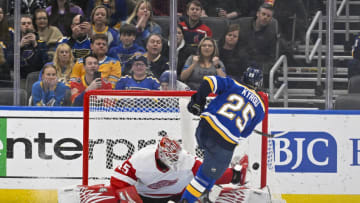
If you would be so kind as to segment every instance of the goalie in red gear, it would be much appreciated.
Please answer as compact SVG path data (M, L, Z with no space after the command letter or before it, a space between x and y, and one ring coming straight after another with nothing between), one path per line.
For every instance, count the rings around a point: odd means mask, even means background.
M134 185L137 191L144 203L166 203L170 200L175 201L179 201L182 193L188 183L192 180L196 173L202 162L192 155L183 150L180 144L175 140L165 136L161 140L157 146L148 146L140 150L127 160L120 166L116 168L114 173L110 180L111 186L115 189L119 189ZM238 183L242 180L239 180L240 172L230 168L228 168L220 179L215 183L218 184Z

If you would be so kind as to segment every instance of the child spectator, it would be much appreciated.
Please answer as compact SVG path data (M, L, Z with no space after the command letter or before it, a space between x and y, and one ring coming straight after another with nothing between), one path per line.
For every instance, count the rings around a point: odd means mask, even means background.
M84 65L85 73L82 77L77 79L76 81L72 81L70 85L71 89L71 99L73 106L82 106L83 104L83 99L85 92L92 90L99 89L112 89L112 85L101 77L101 75L99 78L95 78L96 75L93 73L98 72L99 66L99 62L95 55L89 55L84 57Z
M134 42L136 37L136 28L134 25L130 24L124 24L120 29L120 41L119 45L109 49L108 55L119 60L123 69L126 67L126 63L129 61L131 56L136 53L141 53L142 55L145 51L145 49L141 46Z
M159 90L160 86L159 82L158 80L147 73L148 65L147 60L144 56L140 55L138 55L133 58L129 65L131 65L131 70L130 75L128 75L121 77L119 81L117 83L115 89L118 90Z
M38 81L33 84L32 89L32 105L35 106L59 106L63 105L66 92L67 89L70 89L63 83L58 81L57 76L57 72L55 66L52 64L48 63L44 65L44 66L41 73L42 73L42 77L41 81Z

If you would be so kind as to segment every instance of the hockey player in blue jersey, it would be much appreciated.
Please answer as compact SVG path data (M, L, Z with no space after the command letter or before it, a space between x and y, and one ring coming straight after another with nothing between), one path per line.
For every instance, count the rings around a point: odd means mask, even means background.
M243 75L241 84L228 77L210 76L206 76L198 90L192 97L187 109L195 115L200 115L201 119L196 130L196 139L198 144L204 151L204 158L203 162L192 181L188 185L180 201L192 203L198 200L200 196L211 190L215 182L224 172L229 165L231 161L234 149L238 143L240 138L245 138L249 136L259 122L263 120L265 113L265 106L260 96L256 91L262 84L262 71L249 66ZM205 110L206 97L211 93L215 93L217 96L209 104Z

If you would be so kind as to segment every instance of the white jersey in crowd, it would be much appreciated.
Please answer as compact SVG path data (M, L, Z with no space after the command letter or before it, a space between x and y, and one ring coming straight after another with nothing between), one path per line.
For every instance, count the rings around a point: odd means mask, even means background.
M191 155L185 151L182 151L179 159L176 171L171 169L165 172L158 168L155 158L156 146L149 146L140 150L120 166L115 169L115 173L111 178L111 182L116 182L120 184L125 184L134 185L141 196L153 198L164 198L179 194L180 194L187 185L193 178L197 168L195 163L198 162L193 155Z

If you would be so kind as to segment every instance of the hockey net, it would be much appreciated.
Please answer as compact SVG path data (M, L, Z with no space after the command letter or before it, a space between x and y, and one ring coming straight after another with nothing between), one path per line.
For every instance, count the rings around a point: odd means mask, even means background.
M155 145L165 135L169 135L181 141L184 148L191 153L201 158L203 152L197 148L194 134L199 118L189 113L186 108L191 96L195 92L169 91L136 91L96 90L85 93L84 101L83 174L83 185L107 183L115 167L119 166L124 161L137 151L149 145ZM237 148L234 154L234 159L241 157L241 153L249 155L249 166L252 170L251 175L251 185L257 188L263 188L267 186L268 175L269 175L267 166L273 167L273 153L272 147L268 148L268 137L257 135L251 135ZM266 114L262 124L257 126L257 129L268 134L268 112L266 107ZM261 94L267 107L267 98L266 94ZM213 97L208 97L209 102Z

